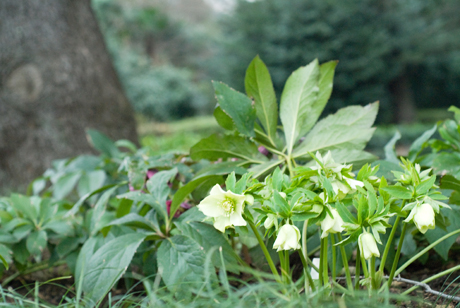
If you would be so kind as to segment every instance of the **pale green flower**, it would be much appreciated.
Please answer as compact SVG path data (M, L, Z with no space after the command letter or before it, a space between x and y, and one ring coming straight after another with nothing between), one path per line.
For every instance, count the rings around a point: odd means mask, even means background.
M419 203L412 209L408 217L403 221L408 222L413 221L417 228L422 234L426 233L428 229L435 229L435 214L433 209L431 205L427 203Z
M344 226L344 222L343 220L336 209L333 208L328 205L333 217L330 217L328 213L326 216L321 222L321 229L322 231L321 238L323 238L327 237L329 233L339 233L343 231L344 229L343 224Z
M365 260L369 259L373 256L378 257L380 257L380 253L377 246L374 236L372 234L365 232L360 235L358 239L358 243L361 255Z
M276 239L274 244L273 249L277 249L277 251L294 249L296 250L301 248L300 244L299 244L301 236L299 230L295 225L285 224L280 228Z
M236 194L230 191L225 192L217 183L211 190L210 195L201 201L201 203L196 207L207 216L213 218L214 222L214 227L224 233L226 227L241 226L246 226L246 222L242 216L245 201L251 202L251 199L244 195Z

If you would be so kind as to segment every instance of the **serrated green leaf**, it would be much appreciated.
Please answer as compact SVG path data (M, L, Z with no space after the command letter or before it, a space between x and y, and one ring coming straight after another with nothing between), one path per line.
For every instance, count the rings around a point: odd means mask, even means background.
M35 231L30 234L27 238L26 243L27 248L31 255L35 255L36 256L41 255L41 253L46 246L47 242L47 236L46 231L42 230L38 230L40 231Z
M161 213L167 221L168 217L166 206L166 201L171 190L168 185L169 181L176 176L177 172L177 167L172 169L158 172L147 181L146 185L152 197L155 201L155 203L151 204L157 212Z
M82 288L88 298L92 300L96 303L100 301L109 291L112 287L120 278L124 273L129 265L136 250L146 236L145 234L133 233L120 236L109 241L97 250L91 257L85 265L85 272L83 280Z
M411 199L412 197L412 192L404 187L400 186L386 186L388 187L383 187L382 190L388 193L393 197L399 199Z
M239 132L250 137L255 137L254 126L256 115L256 111L250 98L243 94L231 88L225 84L220 82L213 82L213 86L215 90L216 97L218 101L220 108L232 119L234 124Z
M79 180L82 174L80 171L76 171L71 173L66 174L58 179L53 185L53 197L58 200L64 199L74 188Z
M443 189L448 189L455 190L459 192L460 192L460 180L457 179L451 175L446 175L442 177L440 181L440 188Z
M283 125L287 147L288 154L291 154L294 146L300 137L304 136L316 121L318 117L317 113L322 111L322 109L318 109L314 106L317 100L319 89L318 85L320 74L319 64L317 58L309 64L294 71L288 79L282 92L280 104L280 117Z
M430 178L424 181L417 185L415 189L417 194L420 195L424 194L430 190L433 186L436 180L436 176L434 175L433 174Z
M258 165L254 165L254 166L248 169L248 171L253 173L253 178L258 178L266 174L277 166L278 166L284 161L278 160L273 160Z
M362 151L374 132L375 128L371 128L376 116L378 109L378 103L374 103L366 106L352 106L340 109L337 113L328 116L317 123L308 134L305 139L294 151L293 156L296 157L306 156L309 152L314 153L318 151L334 150L349 151L353 150Z
M91 192L102 187L106 179L106 173L102 170L96 170L88 172L87 172L82 175L78 183L77 190L80 198L86 194Z
M114 187L110 189L106 191L105 191L99 199L94 207L93 214L91 218L90 228L91 236L94 235L102 227L104 226L100 224L100 221L102 217L105 212L107 203L108 203L109 199L118 187Z
M96 149L102 153L110 157L116 158L121 156L121 153L113 141L104 134L96 130L92 129L87 129L86 132L89 143Z
M231 191L234 192L235 188L236 180L235 173L232 172L232 173L228 175L226 181L225 180L226 189Z
M280 214L287 215L290 213L290 207L287 201L280 195L278 191L275 190L273 193L274 201L275 205L280 209Z
M257 55L250 64L246 72L245 81L246 94L254 99L257 117L271 140L275 137L278 119L278 108L276 100L276 97L269 71L263 61Z
M225 113L220 106L216 106L213 113L214 117L219 125L225 129L228 130L234 130L235 128L233 121L230 116Z
M166 285L170 288L178 287L186 282L191 287L197 283L200 285L204 278L204 270L205 256L198 243L189 237L182 235L176 235L163 241L158 249L157 256L158 264L159 268L162 273L162 278Z
M258 151L257 145L246 138L239 136L231 135L221 136L214 134L207 138L201 140L190 149L190 157L195 160L203 159L214 160L232 158L238 158L250 163L256 163L260 164L266 162L267 158Z
M12 194L10 198L12 207L14 208L16 212L21 213L21 217L23 215L33 221L36 221L38 217L38 209L34 206L32 204L29 198L23 195L17 194Z
M335 202L335 207L343 221L349 223L357 224L358 223L357 219L353 216L346 206L339 202L337 202L336 204Z
M238 257L226 238L223 235L223 233L218 231L211 225L201 222L193 221L191 222L176 224L177 228L181 230L182 234L186 235L196 241L200 246L204 248L205 253L209 252L213 247L222 247L222 251L225 262L226 267L231 264L232 265L236 265L238 262ZM212 259L213 265L220 268L222 265L218 254L213 254Z

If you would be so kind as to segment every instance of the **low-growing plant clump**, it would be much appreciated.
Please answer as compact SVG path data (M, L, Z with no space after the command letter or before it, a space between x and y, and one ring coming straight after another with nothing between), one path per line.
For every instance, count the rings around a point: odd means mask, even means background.
M60 306L70 307L117 306L149 307L159 305L178 306L264 306L379 307L395 305L405 300L418 284L399 295L392 292L391 283L413 263L423 264L440 258L447 260L460 230L460 108L450 107L456 120L446 120L421 135L411 146L407 157L397 158L394 149L398 134L384 147L385 159L381 160L363 150L374 132L373 126L379 103L344 108L318 121L331 93L336 61L320 64L316 60L292 73L287 81L278 106L268 70L260 58L256 57L249 66L245 77L246 95L218 82L213 83L218 102L213 116L228 133L217 133L201 140L190 149L190 155L175 153L152 155L147 148L138 148L127 140L114 142L97 131L87 130L88 138L100 156L88 155L56 161L50 169L30 184L27 195L15 194L0 198L0 251L3 279L1 292L5 303L23 306L48 306L38 295L41 286L37 282L25 297L5 288L23 275L63 265L74 279L74 286L59 300ZM421 282L426 283L460 269L458 264ZM118 285L133 291L120 296L110 291ZM457 301L456 296L440 293L446 301ZM437 130L442 139L431 139Z

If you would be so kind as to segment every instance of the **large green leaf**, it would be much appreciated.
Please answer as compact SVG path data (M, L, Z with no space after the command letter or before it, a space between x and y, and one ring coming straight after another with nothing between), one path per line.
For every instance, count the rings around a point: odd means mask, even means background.
M33 255L41 255L41 253L46 246L47 242L47 235L46 231L42 230L38 230L40 231L35 231L33 232L27 237L26 244L28 251Z
M301 136L309 131L306 129L311 121L316 121L317 117L316 115L317 111L314 105L317 99L319 89L318 84L320 72L318 60L314 60L309 65L300 68L292 73L288 79L283 90L280 103L280 117L284 129L288 153L291 154L294 145Z
M187 282L188 287L192 287L194 283L200 283L203 279L205 264L205 256L203 251L198 243L189 237L182 235L176 235L163 241L157 251L158 261L158 265L161 272L163 280L169 288L178 287L182 286Z
M433 230L428 230L425 235L425 236L430 243L432 243L449 233L459 229L460 227L460 206L452 206L452 209L441 209L441 214L449 218L451 224L446 227L446 231L438 227ZM451 236L440 243L433 248L444 260L448 260L448 253L452 245L455 243L457 236Z
M101 219L105 212L106 208L106 206L111 196L115 191L118 187L114 187L104 192L97 202L94 208L93 214L91 218L90 227L91 235L93 235L103 227L101 223Z
M10 198L12 205L12 206L17 212L33 221L36 221L38 217L39 211L39 209L32 204L29 198L23 195L17 194L12 194Z
M442 177L440 181L440 188L443 189L448 189L455 190L459 192L460 192L460 180L457 179L451 175L446 175Z
M81 176L77 189L80 198L86 194L91 192L102 187L106 179L106 173L102 170L95 170L93 171L87 172Z
M139 215L135 213L130 213L120 218L110 222L108 225L125 225L131 227L142 229L154 232L158 231L157 230L156 226L150 221L144 217Z
M220 107L232 120L239 132L250 137L255 137L254 128L254 124L256 116L256 111L252 103L252 100L245 95L232 89L225 84L220 82L213 82L216 96Z
M120 278L126 270L130 263L137 248L147 235L136 233L125 234L109 241L97 250L91 257L85 265L85 273L82 287L87 297L96 303L102 299L109 291L112 287Z
M341 109L334 114L327 117L317 123L309 133L304 140L295 150L293 154L294 158L308 155L308 152L312 152L330 150L362 150L371 137L374 131L371 127L374 122L378 109L378 103L374 103L366 106L351 106Z
M225 113L220 106L216 106L216 107L213 114L218 124L222 127L227 130L232 130L236 127L235 126L232 119L231 120L230 116Z
M174 169L159 172L149 179L146 184L149 191L152 196L156 201L156 204L152 204L158 212L162 213L165 219L167 219L166 201L170 192L170 187L169 189L168 183L171 179L175 177L177 173L177 168L172 168Z
M113 141L104 134L96 130L92 129L87 129L86 134L87 132L87 138L90 144L96 149L107 156L116 158L121 156L121 153Z
M258 151L257 145L248 139L240 136L230 135L221 136L214 134L207 138L201 140L190 149L190 154L192 159L197 160L201 159L216 160L220 158L224 159L231 158L238 158L251 163L263 163L268 159Z
M58 179L53 185L53 197L58 200L60 200L66 197L74 188L80 178L82 173L80 171L77 171L66 174Z
M234 250L231 246L228 241L223 235L220 231L216 230L212 225L200 222L194 221L189 222L179 223L178 222L177 226L182 232L184 234L190 237L196 241L200 246L204 248L206 254L212 247L222 247L223 256L226 264L227 269L229 264L237 265L238 259ZM218 254L213 254L212 259L214 266L219 267L221 266L220 258Z
M245 88L248 96L254 99L257 117L271 140L275 137L278 118L278 108L276 100L276 97L269 71L263 61L257 55L250 64L246 72L245 81Z
M451 153L443 152L445 153L441 153L436 156L433 162L433 167L437 173L445 172L458 178L460 178L460 153Z

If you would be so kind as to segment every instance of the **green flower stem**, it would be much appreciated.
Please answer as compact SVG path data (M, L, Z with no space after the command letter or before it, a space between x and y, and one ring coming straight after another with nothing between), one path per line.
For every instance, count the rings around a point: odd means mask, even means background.
M289 250L286 250L285 253L285 265L286 275L289 283L290 280L292 280L291 277L290 272L291 274L290 267Z
M360 256L361 262L362 267L364 276L367 278L369 278L369 273L367 268L366 261L363 256Z
M291 159L292 159L290 155L287 155L285 158L289 172L290 177L292 178L294 176L294 172L293 171Z
M312 278L310 272L308 268L306 259L301 249L297 251L298 252L302 262L304 269L305 274L307 277L309 285L314 293L316 291L316 287ZM307 291L308 286L307 284L305 290Z
M328 236L321 240L324 241L324 245L323 254L321 257L323 264L323 282L325 287L328 283L328 242Z
M336 279L336 247L334 246L336 241L335 240L335 234L330 234L331 238L332 259L332 281L335 281Z
M342 262L343 266L345 270L347 285L350 290L354 289L353 288L353 286L350 271L348 262L344 246L342 245L339 246L341 252ZM338 238L339 242L343 241L341 233L339 233L337 234Z
M399 225L400 216L397 216L393 226L387 242L385 248L381 261L380 265L379 270L383 272L384 270L385 265L386 261L389 251L392 246L393 239L397 229L398 223ZM402 208L404 205L406 200L404 200L402 204Z
M280 261L281 273L281 275L283 279L283 281L287 283L288 282L286 269L285 268L285 262L284 253L283 251L279 251L278 253Z
M376 290L378 289L378 287L376 283L376 277L375 264L376 260L375 256L372 256L370 263L370 269L369 267L371 279L371 284L373 289Z
M458 265L454 267L446 270L430 277L420 282L423 283L427 283L431 281L446 275L458 270L460 270L460 265ZM407 295L419 287L417 284L409 289L403 292L401 295Z
M401 251L404 240L405 235L407 227L407 223L404 223L403 226L400 238L395 256L392 267L387 284L389 289L390 289L391 285L392 282L396 273L395 274L396 270L398 264Z
M322 284L323 280L323 270L324 264L323 260L324 250L324 242L322 238L320 241L320 261L318 275L319 273L319 279L320 285Z
M304 221L301 238L301 246L302 252L304 256L308 256L307 249L307 233L308 223L308 219Z
M395 275L399 275L404 269L432 248L444 240L450 237L459 233L460 233L460 229L458 229L447 234L434 242L425 248L406 262L397 270L396 269Z
M262 250L271 270L277 281L281 282L281 280L277 270L269 253L262 238L261 237L254 224L250 219L246 219L246 220L251 228L257 239Z
M357 251L356 265L355 278L355 284L354 286L355 290L359 290L359 283L361 271L361 264L360 250L358 246Z

